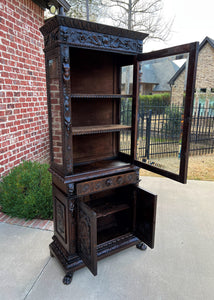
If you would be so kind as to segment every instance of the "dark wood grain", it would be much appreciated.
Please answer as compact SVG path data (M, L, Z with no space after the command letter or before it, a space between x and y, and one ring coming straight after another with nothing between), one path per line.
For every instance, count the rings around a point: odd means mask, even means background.
M54 236L50 248L51 255L57 258L64 269L66 274L65 282L69 282L74 271L84 266L88 267L95 276L97 272L97 260L111 255L138 243L142 240L150 246L154 246L155 221L156 213L156 195L138 188L139 176L139 166L143 166L142 162L137 161L136 149L137 145L137 135L139 67L139 61L183 53L190 53L187 90L187 101L190 105L185 107L185 121L182 154L183 159L181 166L182 173L175 178L181 180L187 172L187 157L192 101L194 85L197 50L196 44L185 45L150 53L142 54L142 42L146 34L61 16L56 16L47 20L41 31L44 36L46 63L48 107L50 134L51 172L53 176L54 220ZM134 65L133 82L133 95L121 95L121 66ZM122 98L132 98L132 122L131 126L120 125L120 106ZM124 154L119 152L120 139L120 130L131 130L131 155ZM174 179L175 175L168 172L162 173ZM158 171L153 167L146 165L145 168Z
M72 131L73 135L81 135L92 134L109 132L113 132L120 131L124 130L131 129L131 126L122 125L118 124L112 124L110 125L102 125L86 126L76 127L72 127Z

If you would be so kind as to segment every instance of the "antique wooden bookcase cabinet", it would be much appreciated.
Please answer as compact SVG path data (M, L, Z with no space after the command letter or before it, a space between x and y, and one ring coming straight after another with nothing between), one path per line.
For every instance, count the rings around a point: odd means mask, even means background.
M66 272L63 282L67 284L71 282L74 271L84 266L88 267L95 276L97 272L97 260L101 259L136 244L139 249L145 249L145 244L152 248L154 247L156 208L157 196L139 187L139 167L158 173L184 183L186 179L191 110L192 106L197 52L197 42L150 53L142 54L142 42L146 34L80 20L58 15L48 20L41 29L45 42L48 104L51 160L51 171L53 179L54 231L53 241L50 245L51 255L57 258ZM185 53L189 57L187 66L185 86L186 90L183 125L182 142L178 174L150 162L140 159L137 146L138 134L138 104L139 62ZM126 66L132 66L133 79L132 90L128 95L121 93L121 70ZM125 124L121 122L120 113L121 101L132 101L131 123ZM128 132L129 152L121 150L120 137L123 132Z

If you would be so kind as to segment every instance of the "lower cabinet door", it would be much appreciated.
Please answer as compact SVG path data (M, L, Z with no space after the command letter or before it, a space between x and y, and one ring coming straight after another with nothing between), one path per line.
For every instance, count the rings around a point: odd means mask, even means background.
M155 231L156 215L157 195L155 195L149 192L138 187L135 187L134 190L136 202L135 201L136 209L136 213L135 232L134 232L136 236L137 237L151 248L154 248Z
M131 232L138 238L150 247L154 247L155 228L156 210L157 196L136 186L130 185L128 187L122 188L114 195L104 197L104 198L95 199L96 204L95 206L93 201L85 203L80 198L77 202L77 252L93 275L97 275L97 234L101 232L104 236L105 234L102 227L107 223L108 227L112 227L112 230L115 230L115 225L117 230L116 238L127 233L127 234ZM104 223L97 223L97 219L103 218ZM120 228L123 223L124 228ZM110 240L113 238L111 234Z
M82 259L85 264L89 269L92 273L93 275L97 275L97 221L96 214L88 205L81 201L78 201L77 206L77 250L78 254Z

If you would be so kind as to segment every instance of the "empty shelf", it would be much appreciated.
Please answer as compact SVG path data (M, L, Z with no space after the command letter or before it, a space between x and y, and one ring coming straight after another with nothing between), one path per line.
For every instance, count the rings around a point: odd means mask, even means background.
M101 125L89 126L73 127L72 130L72 134L75 135L79 135L94 134L99 133L114 132L124 130L130 130L131 128L131 126L116 124L113 124L109 125Z

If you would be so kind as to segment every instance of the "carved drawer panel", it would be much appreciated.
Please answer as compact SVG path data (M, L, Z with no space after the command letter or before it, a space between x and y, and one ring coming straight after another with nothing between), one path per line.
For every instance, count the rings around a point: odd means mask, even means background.
M96 180L95 180L84 182L77 184L76 189L77 195L84 195L101 191L109 189L118 187L129 184L134 184L138 182L138 176L136 172L129 172L131 173L122 174L114 176L112 176Z

